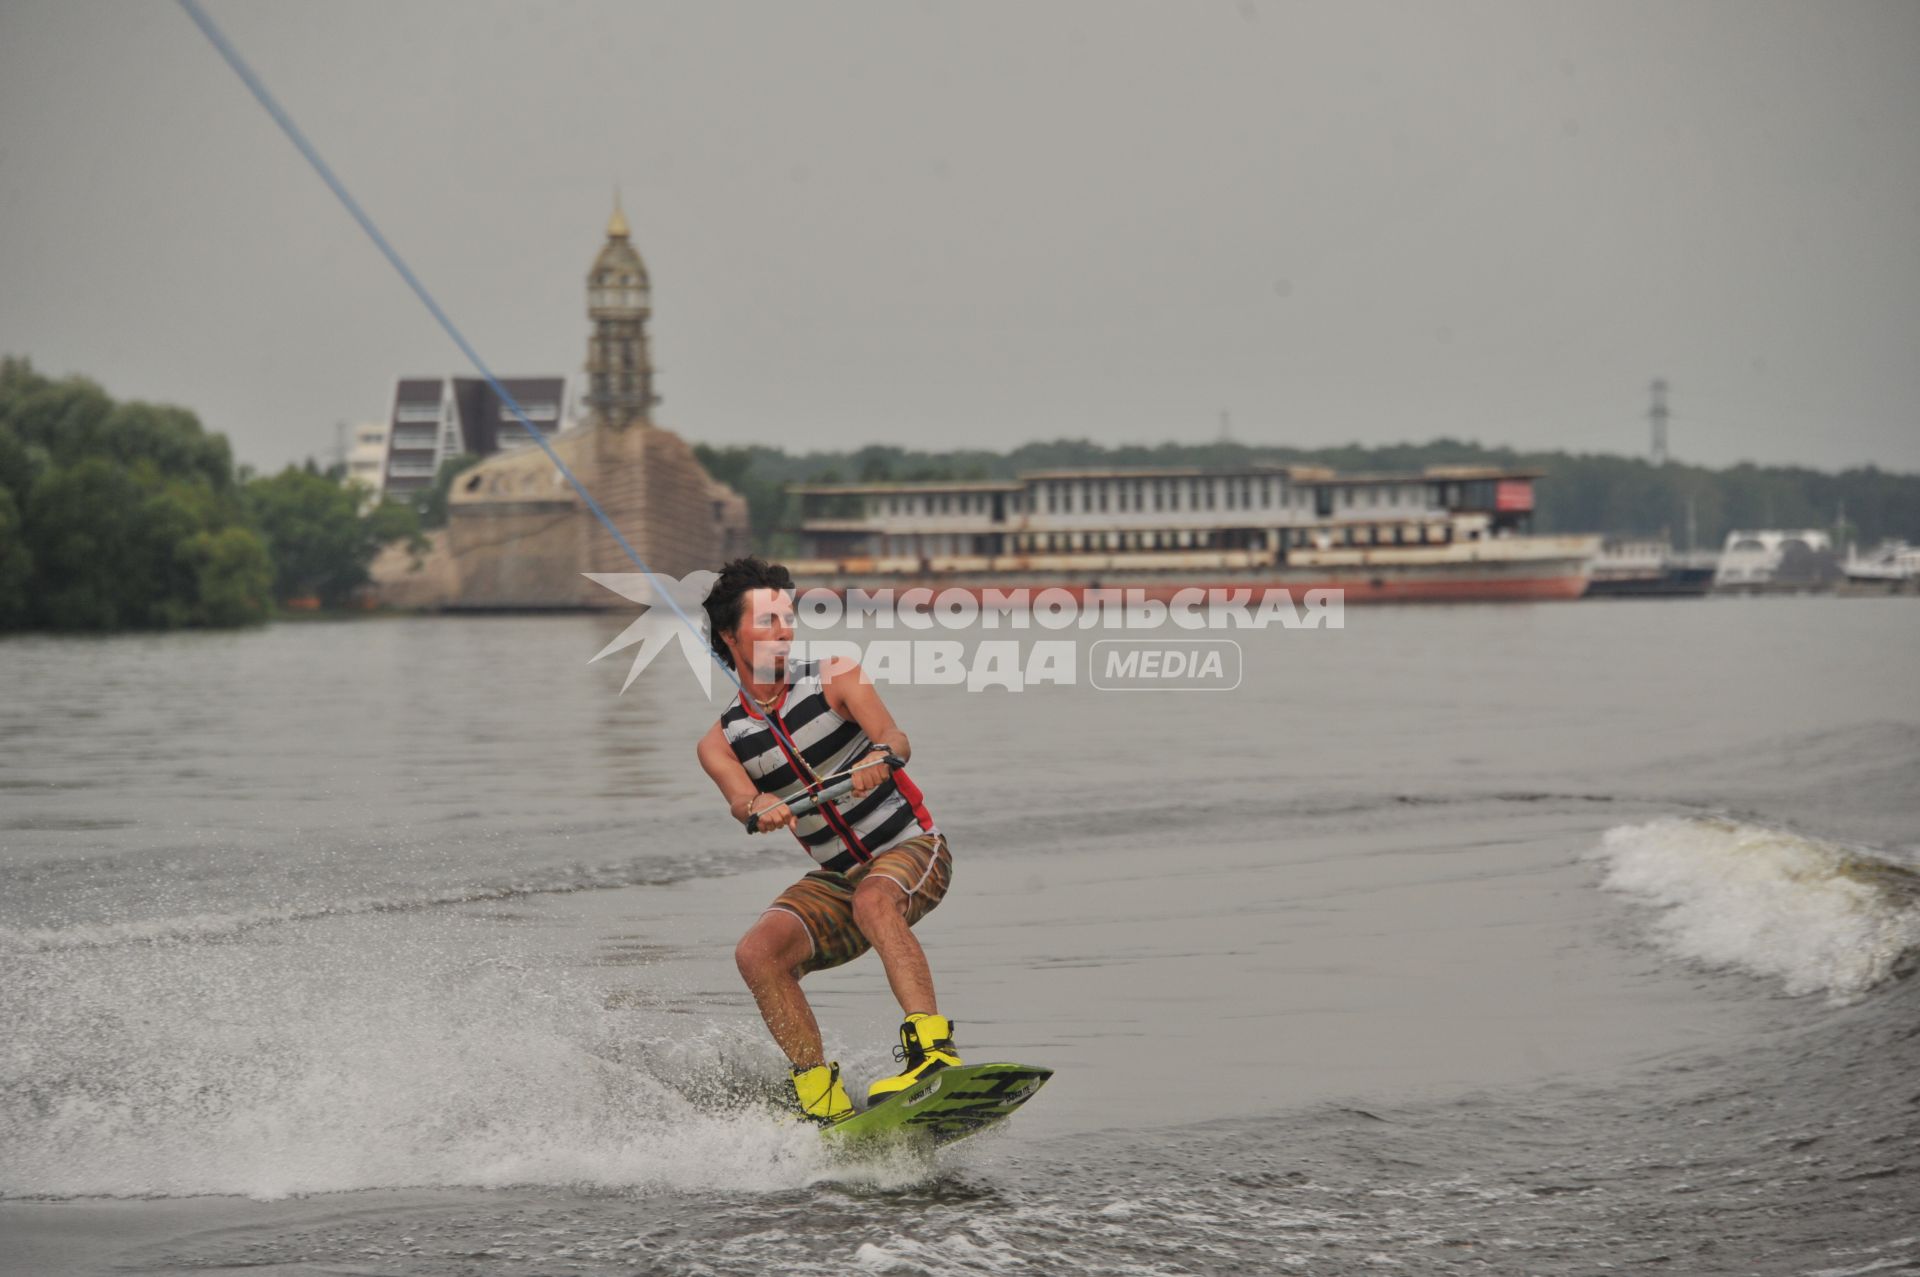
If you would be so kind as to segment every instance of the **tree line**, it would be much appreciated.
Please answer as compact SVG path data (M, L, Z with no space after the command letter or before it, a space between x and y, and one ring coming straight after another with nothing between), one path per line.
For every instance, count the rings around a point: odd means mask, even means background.
M379 499L312 461L265 476L235 466L228 443L183 407L116 401L86 377L44 377L24 357L0 359L0 629L105 630L248 625L290 605L342 607L367 583L369 563L383 546L402 540L424 550L424 530L445 525L449 485L476 457L454 457L413 500ZM787 485L806 482L986 479L1043 469L1310 464L1346 471L1410 472L1441 463L1541 469L1535 524L1537 530L1671 536L1677 545L1717 546L1735 528L1818 526L1865 545L1890 537L1920 542L1920 477L1866 466L1833 473L1797 467L1659 465L1621 456L1519 451L1448 439L1419 444L1301 449L1227 442L1106 446L1082 439L1058 439L1012 449L927 451L877 444L851 450L792 453L772 446L695 447L708 471L747 498L755 546L768 553L792 554L799 509Z
M228 442L182 407L117 401L86 377L48 378L22 357L0 359L0 630L41 629L79 631L243 625L258 622L288 604L343 607L368 580L368 565L381 547L398 539L423 544L422 530L445 518L445 495L453 474L474 459L451 461L421 502L372 501L364 488L346 482L342 467L324 470L312 461L266 476L235 467Z
M1259 464L1321 465L1345 472L1416 472L1430 465L1482 465L1537 469L1546 474L1536 485L1536 531L1671 537L1676 547L1718 548L1730 530L1758 528L1822 528L1864 547L1892 537L1920 544L1920 475L1889 472L1870 465L1833 473L1801 467L1763 467L1745 463L1720 469L1602 454L1527 452L1444 438L1421 444L1300 448L1221 442L1105 446L1082 438L1034 442L1006 452L982 450L922 451L877 444L851 450L792 453L770 446L696 447L704 466L747 498L756 543L771 552L792 553L799 512L786 484L1012 478L1024 471L1079 468L1198 467L1238 468Z

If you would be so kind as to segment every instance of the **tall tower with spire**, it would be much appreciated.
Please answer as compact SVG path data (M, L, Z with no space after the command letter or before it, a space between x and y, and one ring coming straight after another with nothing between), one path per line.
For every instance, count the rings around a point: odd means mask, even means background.
M588 309L592 323L587 362L586 421L548 436L552 453L578 479L619 534L613 533L557 474L546 450L525 447L500 450L463 474L448 495L448 522L424 560L395 558L375 571L376 582L412 607L485 608L626 608L629 602L586 574L630 572L635 552L653 569L678 577L699 568L716 566L747 551L751 521L744 497L711 477L688 441L653 418L656 397L646 329L650 314L649 279L616 194L606 240L587 277ZM403 396L395 415L396 430L413 418L403 414L413 403ZM553 420L559 421L559 389L555 389Z
M594 421L616 429L649 423L658 398L653 389L653 376L646 327L650 314L650 285L644 261L631 242L631 231L616 193L605 242L587 276L588 312L592 325L585 371L589 374L586 404Z

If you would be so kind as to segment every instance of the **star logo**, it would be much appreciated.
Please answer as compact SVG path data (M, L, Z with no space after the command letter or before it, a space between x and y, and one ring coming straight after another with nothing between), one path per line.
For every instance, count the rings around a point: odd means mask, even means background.
M709 623L703 605L719 573L701 568L679 579L657 573L585 573L586 578L647 609L588 662L592 663L632 645L640 645L620 691L624 693L657 654L675 640L701 684L704 693L710 696L714 660L708 642ZM674 613L674 605L692 623L691 627Z

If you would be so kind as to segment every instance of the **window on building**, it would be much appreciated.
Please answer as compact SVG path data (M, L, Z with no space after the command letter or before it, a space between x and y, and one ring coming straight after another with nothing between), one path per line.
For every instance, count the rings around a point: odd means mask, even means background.
M1108 511L1109 485L1103 483L1097 485L1098 503L1098 511L1104 513Z

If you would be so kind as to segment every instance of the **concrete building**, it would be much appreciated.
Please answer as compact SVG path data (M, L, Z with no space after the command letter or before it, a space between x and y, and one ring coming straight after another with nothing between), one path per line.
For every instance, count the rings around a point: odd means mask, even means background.
M374 421L361 423L354 427L346 456L347 475L349 480L369 490L373 499L377 500L384 490L389 429L387 422Z
M1348 601L1573 598L1585 591L1597 537L1532 535L1535 470L1440 465L1416 474L1338 474L1321 467L1256 464L1228 469L1166 468L1035 471L1008 480L792 485L803 506L800 531L807 556L786 561L798 583L833 588L957 588L974 591L1059 587L1071 590L1132 585L1160 598L1194 586L1343 591Z
M1037 471L1010 480L793 485L802 503L801 537L810 556L930 559L946 556L1002 556L1083 552L1153 553L1193 549L1256 549L1282 553L1295 548L1437 544L1531 531L1535 471L1441 466L1420 474L1337 474L1319 467L1256 465L1222 470L1191 468Z

